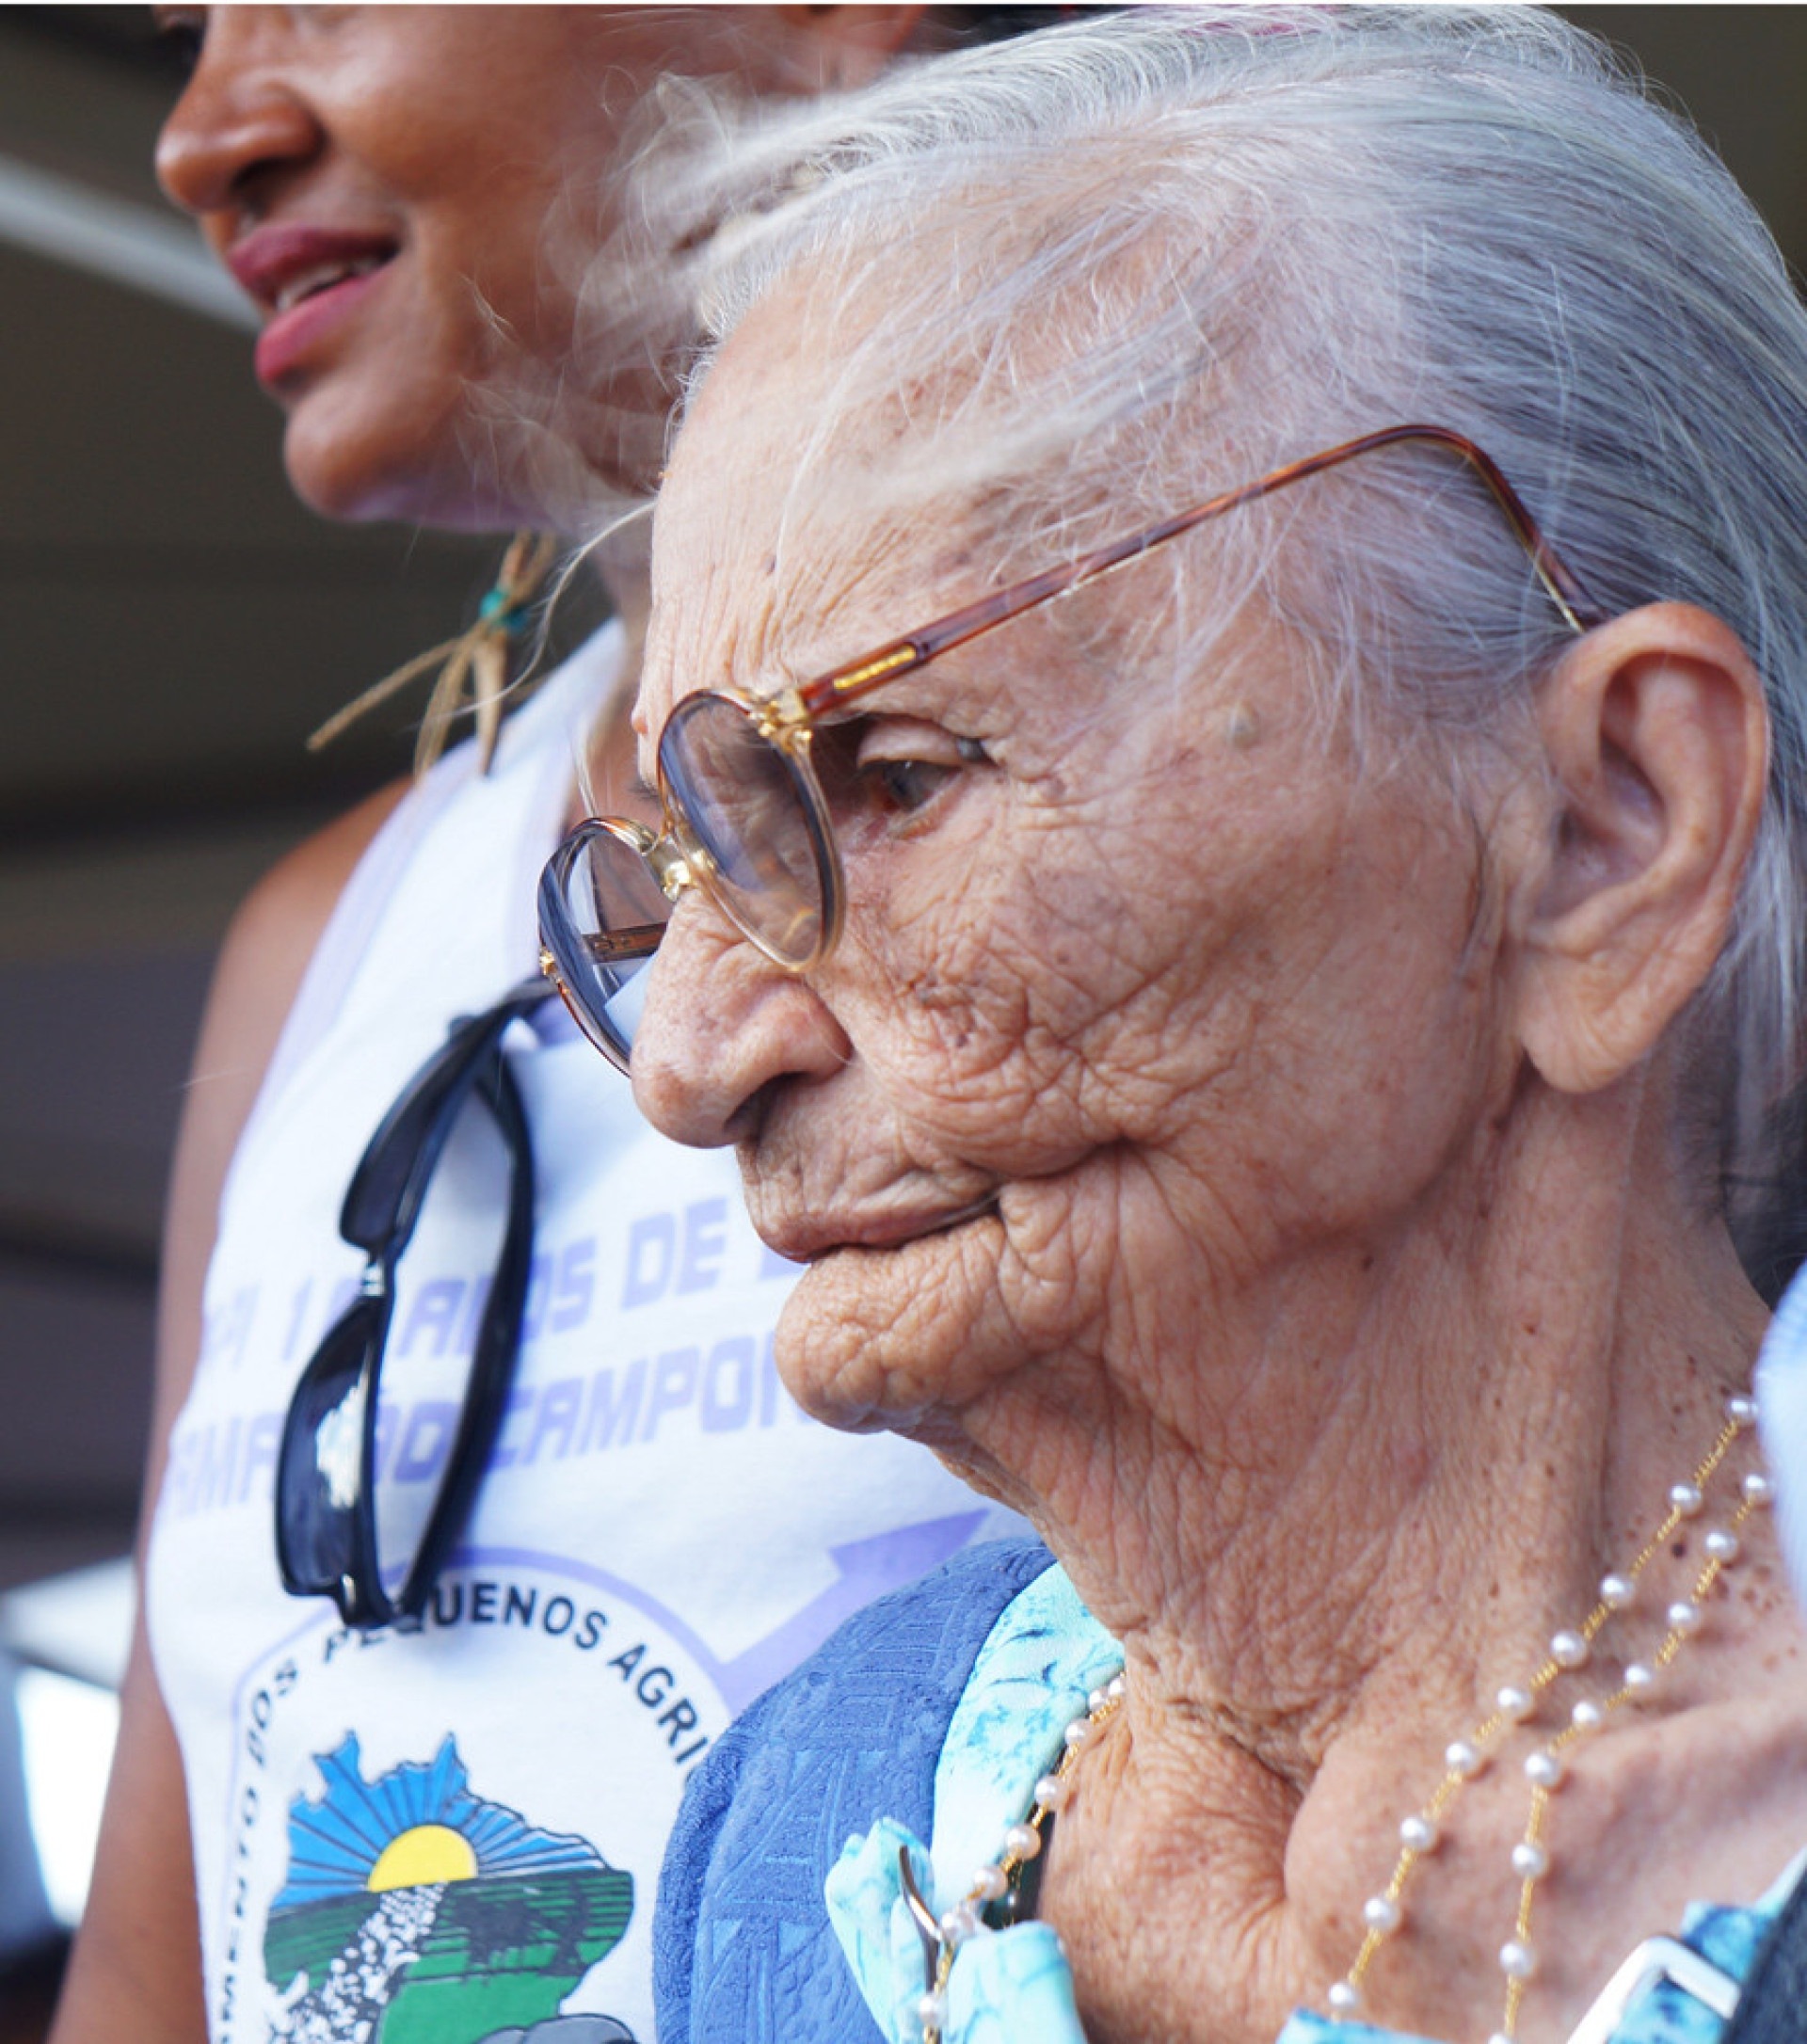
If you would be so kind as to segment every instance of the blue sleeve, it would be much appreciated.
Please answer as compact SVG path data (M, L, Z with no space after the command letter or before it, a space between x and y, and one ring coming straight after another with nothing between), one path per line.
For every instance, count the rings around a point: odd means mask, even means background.
M654 1983L660 2044L883 2044L829 1925L822 1886L848 1836L888 1814L926 1837L931 1827L935 1772L948 1723L982 1645L1003 1607L1052 1561L1040 1542L1017 1540L979 1545L851 1619L810 1660L755 1702L716 1745L692 1776L661 1876L655 1931Z

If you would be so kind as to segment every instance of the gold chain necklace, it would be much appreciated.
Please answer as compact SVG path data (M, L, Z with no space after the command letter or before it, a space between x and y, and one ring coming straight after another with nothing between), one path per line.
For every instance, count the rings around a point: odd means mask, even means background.
M1578 1626L1553 1634L1544 1658L1525 1685L1509 1685L1498 1690L1492 1713L1445 1750L1445 1773L1426 1803L1399 1824L1400 1851L1386 1887L1364 1904L1365 1937L1347 1973L1328 1989L1326 2000L1332 2015L1342 2020L1361 2012L1367 1977L1380 1948L1405 1924L1404 1894L1418 1866L1436 1848L1447 1813L1465 1784L1484 1772L1511 1733L1536 1715L1546 1691L1563 1676L1589 1664L1596 1638L1612 1619L1632 1607L1642 1573L1686 1522L1701 1516L1706 1489L1736 1440L1755 1424L1754 1400L1738 1395L1726 1400L1724 1424L1714 1445L1687 1480L1670 1487L1666 1515L1625 1571L1603 1577L1595 1605ZM1511 1932L1497 1956L1505 1981L1504 2016L1487 2044L1514 2044L1523 1998L1538 1966L1531 1934L1536 1891L1552 1864L1546 1835L1551 1800L1568 1777L1570 1749L1603 1729L1611 1714L1649 1695L1660 1674L1704 1622L1703 1602L1740 1553L1742 1529L1751 1516L1770 1502L1771 1487L1767 1476L1754 1470L1740 1479L1737 1503L1727 1524L1704 1534L1702 1561L1687 1596L1667 1605L1664 1637L1647 1662L1626 1662L1617 1685L1604 1697L1576 1700L1565 1724L1535 1749L1522 1764L1530 1796L1525 1829L1510 1857L1520 1891Z
M977 1870L967 1896L937 1918L915 1880L907 1851L900 1848L899 1862L903 1892L924 1946L925 1986L915 2011L923 2030L923 2044L940 2044L947 2010L947 1983L959 1945L984 1930L983 1910L1014 1891L1029 1863L1040 1856L1052 1817L1072 1799L1075 1771L1082 1754L1122 1706L1125 1677L1120 1673L1089 1694L1086 1710L1065 1727L1058 1765L1035 1782L1031 1808L1027 1818L1007 1828L999 1858Z

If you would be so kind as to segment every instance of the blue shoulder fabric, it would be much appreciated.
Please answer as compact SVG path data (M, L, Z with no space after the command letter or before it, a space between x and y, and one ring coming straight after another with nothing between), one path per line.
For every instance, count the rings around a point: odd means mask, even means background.
M947 1727L981 1648L1004 1606L1053 1561L1037 1541L991 1541L965 1551L920 1581L878 1602L845 1623L815 1655L748 1708L692 1776L661 1876L655 1932L654 1982L659 2044L883 2044L828 1922L823 1886L847 1838L888 1815L926 1837L931 1828L935 1768Z

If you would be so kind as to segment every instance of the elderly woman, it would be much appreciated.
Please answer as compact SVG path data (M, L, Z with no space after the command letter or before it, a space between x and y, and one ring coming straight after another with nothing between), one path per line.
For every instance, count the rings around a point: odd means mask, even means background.
M1763 229L1718 165L1574 31L1539 13L1332 10L1083 24L879 97L856 140L821 151L816 189L718 281L723 343L679 442L660 512L640 725L666 829L585 825L548 870L544 928L568 992L655 1123L686 1143L738 1145L759 1231L810 1270L784 1310L777 1360L795 1395L834 1425L904 1431L1031 1518L1048 1544L983 1549L868 1616L759 1706L698 1773L664 1886L662 2038L1237 2041L1325 2029L1455 2038L1715 2037L1807 1844L1807 1664L1775 1553L1747 1386L1767 1317L1734 1234L1779 1278L1772 1140L1799 1075L1807 590L1807 323Z

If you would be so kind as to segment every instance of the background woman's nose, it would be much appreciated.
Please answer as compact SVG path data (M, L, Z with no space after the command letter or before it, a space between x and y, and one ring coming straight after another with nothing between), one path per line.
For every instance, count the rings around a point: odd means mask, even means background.
M636 1102L648 1119L670 1138L697 1148L741 1142L755 1132L766 1090L776 1080L828 1078L849 1061L852 1046L834 1017L808 983L776 966L705 901L693 895L680 904L648 971L645 1008L634 1036L632 1067Z
M306 100L271 60L259 61L256 51L245 46L258 31L245 17L263 9L215 8L194 72L161 131L154 162L160 184L173 202L198 216L215 213L246 198L264 171L305 162L316 153L324 137L321 125Z

